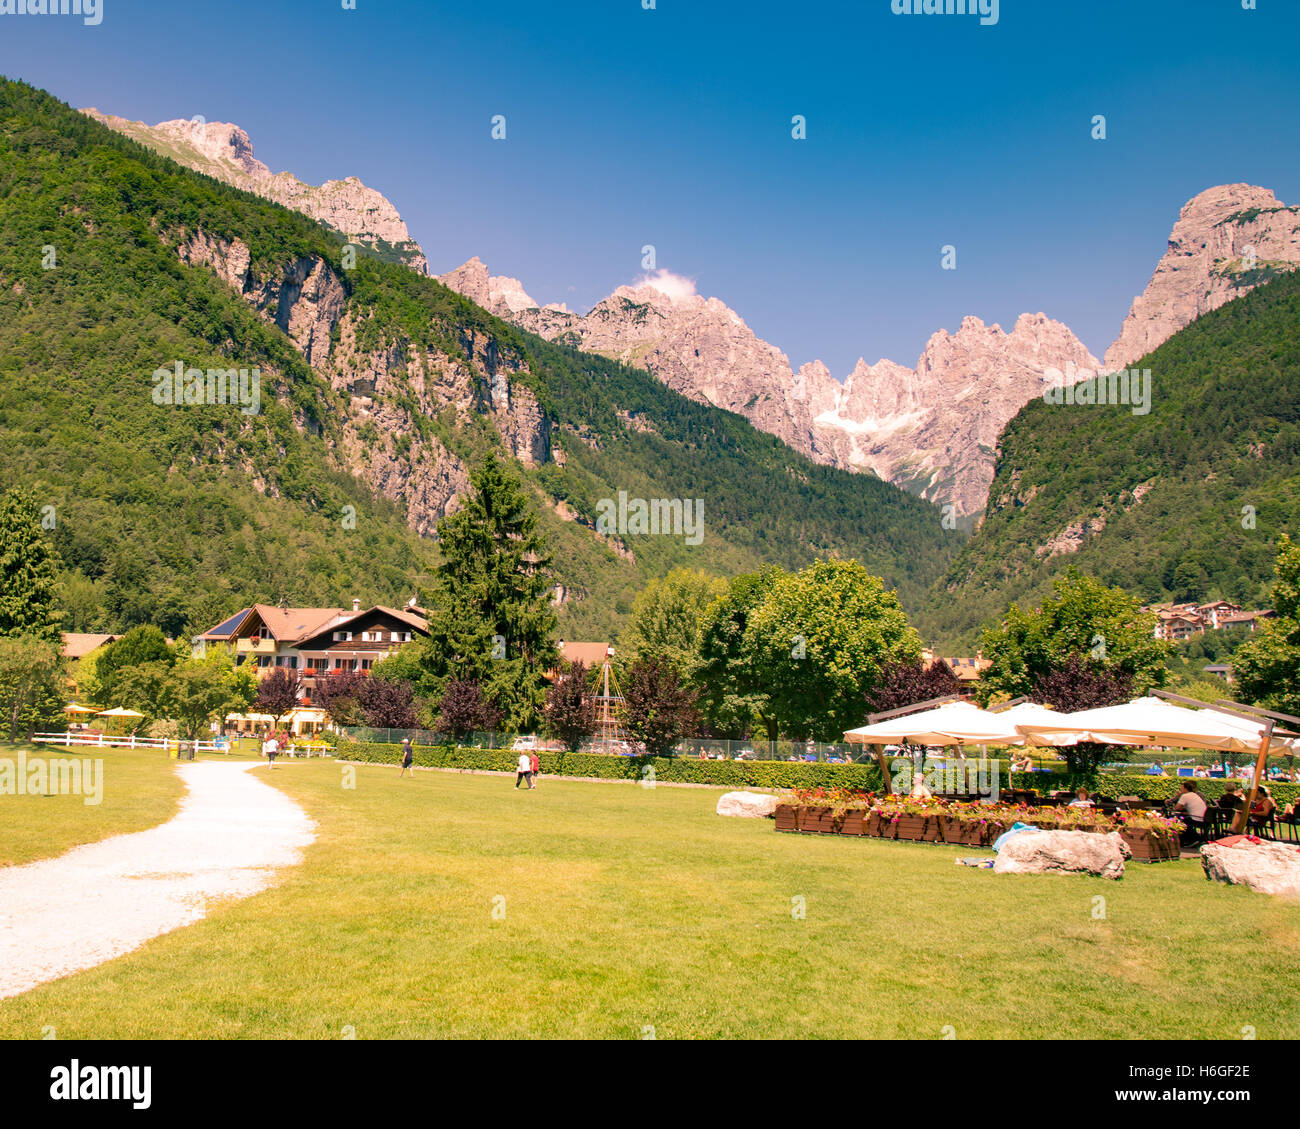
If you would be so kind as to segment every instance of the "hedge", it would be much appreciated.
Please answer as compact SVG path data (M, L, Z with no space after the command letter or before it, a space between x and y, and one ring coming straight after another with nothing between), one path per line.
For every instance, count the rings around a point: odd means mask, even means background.
M751 787L774 788L845 786L870 791L882 790L882 776L875 765L828 765L819 763L770 761L718 761L683 758L628 757L581 753L559 753L542 751L538 755L542 775L580 778L645 780L650 767L657 782L701 784L729 788ZM507 772L515 772L519 754L510 750L487 750L448 746L413 746L414 762L417 766ZM338 759L366 763L399 764L402 756L400 745L339 741Z
M1113 798L1130 795L1152 800L1174 800L1181 794L1183 782L1192 778L1172 776L1150 776L1143 774L1102 773L1089 778L1062 773L1013 773L1010 786L1014 788L1032 788L1043 794L1056 790L1074 790L1081 786ZM1300 784L1269 783L1267 787L1280 809L1300 798ZM1225 780L1211 778L1194 778L1198 793L1212 803L1224 792ZM1239 780L1237 784L1240 791L1249 794L1249 784Z
M700 784L731 788L851 787L867 791L882 791L882 777L876 765L830 765L822 763L772 761L716 761L687 757L672 758L628 757L583 753L560 753L538 752L542 775L582 778L637 780L646 778L646 767L653 766L655 781ZM1184 778L1107 773L1089 777L1044 772L1001 774L999 778L1012 788L1033 788L1043 795L1053 790L1074 790L1081 786L1111 797L1130 795L1165 801L1178 798ZM419 766L514 773L519 753L506 749L488 750L449 746L414 746L414 763ZM401 757L400 745L340 740L337 755L340 759L368 763L399 764ZM1300 784L1269 784L1270 790L1280 808L1300 798ZM1224 791L1223 779L1196 779L1198 791L1211 803Z

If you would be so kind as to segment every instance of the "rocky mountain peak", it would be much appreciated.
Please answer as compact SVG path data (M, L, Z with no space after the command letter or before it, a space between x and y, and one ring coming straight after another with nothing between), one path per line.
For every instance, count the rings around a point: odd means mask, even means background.
M1107 369L1126 368L1199 317L1248 292L1252 288L1300 265L1300 208L1287 207L1268 189L1247 184L1233 184L1211 187L1184 204L1170 234L1166 250L1142 295L1135 298L1118 337L1106 354Z
M538 303L528 295L518 279L504 276L491 276L487 267L476 255L454 270L438 277L441 282L498 316L508 319L524 311L538 309Z
M120 133L189 168L298 211L351 239L397 257L421 273L427 273L427 260L391 201L353 176L312 186L288 172L272 174L269 167L255 157L249 134L235 123L180 119L165 121L152 126L89 108L81 111Z

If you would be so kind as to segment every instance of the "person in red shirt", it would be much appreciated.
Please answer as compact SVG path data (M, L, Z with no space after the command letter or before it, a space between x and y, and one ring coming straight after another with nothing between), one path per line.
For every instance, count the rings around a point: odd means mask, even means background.
M540 774L540 762L536 751L530 752L530 764L532 779L530 786L535 787Z

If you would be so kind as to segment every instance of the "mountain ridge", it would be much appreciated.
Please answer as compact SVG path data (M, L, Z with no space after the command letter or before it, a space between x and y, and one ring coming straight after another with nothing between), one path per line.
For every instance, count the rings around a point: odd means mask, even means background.
M301 213L195 172L25 84L0 80L0 323L0 472L49 499L60 515L54 536L84 611L77 629L94 631L95 608L112 628L153 621L176 633L195 620L216 621L225 605L283 596L293 603L404 602L437 559L430 535L466 490L466 470L491 446L505 451L535 499L555 551L555 596L568 637L611 638L646 581L684 563L727 575L834 555L856 557L914 602L932 582L961 539L941 528L939 511L889 486L811 463L735 415L685 399L647 373L545 341L502 321L437 281L390 261L360 255L349 265L342 236ZM601 535L594 526L598 502L623 492L642 498L705 498L706 534L698 548L670 536ZM187 366L258 369L262 409L250 415L222 406L158 407L151 374L178 361ZM56 247L58 260L46 270L28 248Z

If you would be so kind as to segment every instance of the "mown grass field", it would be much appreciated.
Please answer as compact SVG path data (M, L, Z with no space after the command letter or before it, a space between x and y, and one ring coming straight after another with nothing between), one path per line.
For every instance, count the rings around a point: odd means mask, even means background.
M62 1038L184 1038L589 1037L622 1038L804 1037L978 1037L1239 1038L1247 1025L1261 1038L1293 1036L1300 1027L1300 905L1206 882L1196 861L1130 867L1121 883L1066 877L1003 876L953 865L970 848L776 834L770 822L715 817L716 790L544 780L535 792L516 791L510 778L425 771L402 781L390 767L358 767L355 790L343 789L343 766L314 760L257 772L300 802L318 822L319 837L299 866L263 895L217 909L206 921L157 939L127 957L0 1003L0 1037L38 1037L51 1024ZM791 912L804 899L806 918Z
M168 767L167 754L161 750L96 749L79 751L52 746L0 743L0 757L18 762L20 750L25 752L29 761L62 758L88 760L103 759L104 769L102 798L99 804L86 805L82 796L44 794L0 795L0 866L19 864L62 854L71 848L115 835L147 829L171 818L185 790L182 782Z

